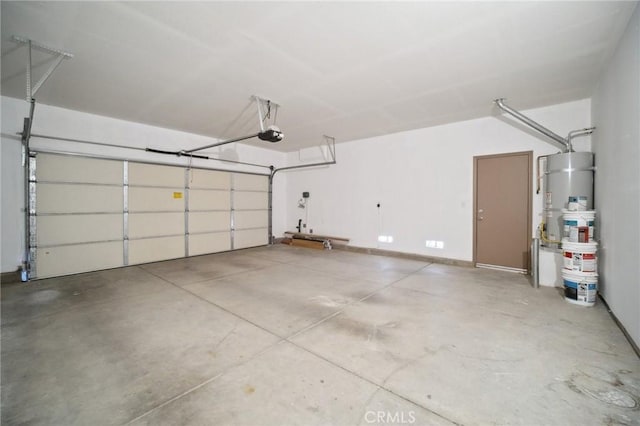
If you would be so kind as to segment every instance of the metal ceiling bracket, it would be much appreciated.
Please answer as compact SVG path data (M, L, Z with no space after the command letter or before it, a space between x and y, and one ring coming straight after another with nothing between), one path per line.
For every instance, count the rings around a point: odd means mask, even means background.
M336 159L335 146L335 138L327 135L323 135L323 137L327 146L329 152L331 156L333 162L335 163Z
M272 177L279 171L291 170L312 167L329 165L333 165L337 163L336 159L335 144L335 138L323 134L324 143L327 146L331 159L327 161L314 163L296 165L292 166L283 167L274 169L271 174Z
M258 118L261 133L262 131L263 133L265 129L264 126L264 119L267 117L263 115L262 111L261 104L263 101L262 99L256 96L252 96L252 99L256 101Z
M259 97L259 96L254 95L250 98L256 102L260 129L261 132L265 132L265 122L267 118L270 118L272 108L274 112L274 125L275 123L275 117L277 117L277 111L280 105L270 100ZM266 108L266 112L263 112L263 108Z
M26 45L28 50L27 58L26 77L26 99L29 103L34 98L36 93L42 86L64 59L71 59L74 55L70 53L41 44L32 40L14 35L11 39L12 41L22 45ZM32 52L34 49L51 55L55 58L53 62L37 82L33 85Z

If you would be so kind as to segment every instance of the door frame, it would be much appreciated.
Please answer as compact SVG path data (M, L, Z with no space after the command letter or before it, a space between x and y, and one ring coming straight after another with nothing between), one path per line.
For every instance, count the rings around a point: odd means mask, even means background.
M531 273L531 254L532 232L532 209L533 187L533 151L519 151L519 152L474 156L473 159L473 211L472 215L473 227L473 254L472 261L475 267L477 263L477 226L478 204L477 193L478 175L478 161L482 159L527 155L529 171L527 181L527 232L528 254L526 264L528 273Z

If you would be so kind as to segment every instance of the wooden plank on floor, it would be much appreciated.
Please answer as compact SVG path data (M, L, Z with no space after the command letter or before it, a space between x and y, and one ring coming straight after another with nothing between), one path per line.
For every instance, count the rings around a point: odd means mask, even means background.
M300 233L291 231L287 231L283 234L286 238L299 239L311 240L320 241L327 241L325 240L331 241L332 244L348 244L350 240L347 238L338 237L322 235L318 234Z
M301 239L292 239L290 245L302 247L312 248L321 250L325 248L323 242L319 241L313 241Z

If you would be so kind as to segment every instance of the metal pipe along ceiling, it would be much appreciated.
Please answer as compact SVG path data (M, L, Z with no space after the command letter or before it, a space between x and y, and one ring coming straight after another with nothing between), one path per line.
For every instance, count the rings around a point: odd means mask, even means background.
M595 127L589 127L591 128L586 128L569 132L567 139L570 144L571 140L576 137L591 134L595 129Z
M513 109L504 103L504 98L495 99L494 101L499 108L525 124L553 140L556 144L560 145L565 152L569 152L571 148L569 141L561 136L557 134L517 111Z

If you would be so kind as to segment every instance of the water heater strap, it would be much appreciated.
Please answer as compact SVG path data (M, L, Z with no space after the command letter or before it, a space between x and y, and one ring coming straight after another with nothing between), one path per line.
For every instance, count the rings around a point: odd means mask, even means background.
M570 168L558 169L548 170L543 173L547 174L556 173L560 173L565 172L563 173L571 172L590 171L594 171L596 167L591 167L587 168Z

